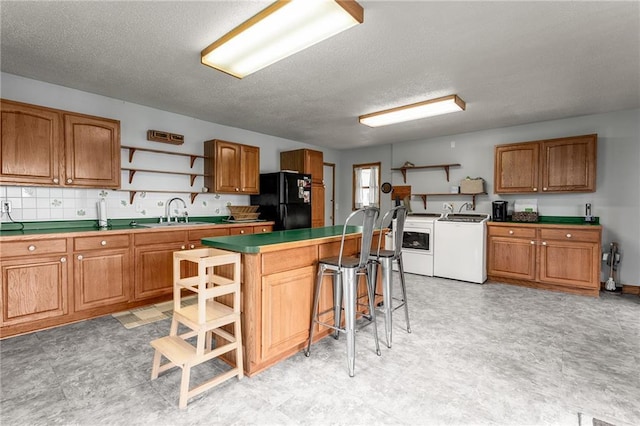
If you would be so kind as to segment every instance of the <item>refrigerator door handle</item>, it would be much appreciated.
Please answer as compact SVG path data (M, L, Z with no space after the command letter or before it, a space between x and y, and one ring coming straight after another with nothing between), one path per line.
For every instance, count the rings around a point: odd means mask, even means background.
M285 203L284 208L284 216L282 219L283 230L284 229L288 229L287 226L288 208L288 207Z

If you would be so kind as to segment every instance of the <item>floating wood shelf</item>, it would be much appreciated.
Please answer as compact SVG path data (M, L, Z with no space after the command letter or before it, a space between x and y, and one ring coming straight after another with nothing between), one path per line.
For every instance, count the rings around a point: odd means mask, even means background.
M391 168L392 171L399 171L403 174L404 183L406 183L406 174L407 170L427 169L436 168L440 168L444 169L446 176L446 180L449 181L449 167L458 167L462 165L455 163L457 164L428 165L426 166L417 166L407 167Z
M473 194L455 193L430 193L416 194L412 194L412 196L416 196L421 198L423 202L425 211L427 207L427 197L430 196L468 196L472 197L472 209L475 210L476 202L476 195L485 195L488 193L484 192L482 193Z
M122 168L120 169L129 172L129 183L132 183L133 178L136 172L157 173L161 174L182 175L190 176L190 185L193 186L196 177L205 175L201 173L193 173L177 172L157 170L144 169L132 168Z
M190 167L193 168L196 159L201 158L205 158L205 156L201 155L181 153L169 151L153 149L128 146L121 146L122 149L127 149L129 152L128 158L130 164L136 151L141 151L154 153L188 157L190 158ZM129 183L132 183L134 175L138 172L157 173L190 176L190 186L194 185L195 178L199 176L205 176L201 173L193 173L166 171L158 170L122 167L121 170L128 171L129 173ZM132 204L136 194L144 192L157 193L183 193L190 194L191 201L192 205L197 195L204 192L193 191L165 190L124 189L120 189L123 191L128 191L130 195L130 204Z
M197 158L206 158L202 155L180 153L169 151L160 150L145 148L126 146L121 146L122 149L129 149L129 163L131 163L134 155L136 151L140 151L156 153L172 155L190 157L190 167L193 167L194 163Z

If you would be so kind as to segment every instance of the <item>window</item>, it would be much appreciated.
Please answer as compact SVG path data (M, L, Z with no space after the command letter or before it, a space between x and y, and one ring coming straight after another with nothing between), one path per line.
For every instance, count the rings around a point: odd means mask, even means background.
M357 164L353 165L353 201L352 206L353 210L368 206L380 207L379 203L380 197L380 171L381 163Z

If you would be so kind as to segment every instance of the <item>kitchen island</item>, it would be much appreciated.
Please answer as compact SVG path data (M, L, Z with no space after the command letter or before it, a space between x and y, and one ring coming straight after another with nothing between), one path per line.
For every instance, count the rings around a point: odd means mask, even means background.
M242 334L244 346L244 370L247 375L252 376L305 348L308 339L318 259L338 255L343 227L338 226L272 232L261 234L204 238L200 241L206 246L242 253ZM359 250L361 236L360 227L349 227L345 242L344 254L356 254ZM333 306L332 286L324 284L320 304L321 312ZM317 325L314 335L314 341L328 335L331 330ZM320 318L327 323L332 321L333 313L329 312ZM359 287L358 294L366 294L366 287L363 280ZM377 236L372 240L377 245Z

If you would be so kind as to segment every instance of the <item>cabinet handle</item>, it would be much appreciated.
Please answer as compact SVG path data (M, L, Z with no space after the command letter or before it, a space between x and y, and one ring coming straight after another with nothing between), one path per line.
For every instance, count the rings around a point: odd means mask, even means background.
M542 245L545 246L548 244L546 242L542 242Z
M82 255L78 255L77 258L79 261L83 260L83 256Z
M530 243L531 245L535 245L535 241L531 240L533 241L530 241Z
M194 244L190 244L190 248L193 249L195 248L195 245Z
M235 191L238 192L239 192L239 188L235 188Z
M70 184L71 183L74 181L70 178L68 178L66 182Z
M511 235L515 232L513 230L509 230L509 234Z
M537 187L534 187L533 190L535 192L537 192Z
M100 244L102 245L100 246L105 246L107 245L107 241L106 240L102 240Z
M547 191L547 187L543 187L543 191Z
M246 231L242 230L241 229L240 234L244 234L245 232Z
M181 248L183 250L187 247L184 245L182 245Z
M28 250L31 251L31 252L36 250L36 246L34 245L30 245L29 247L28 245Z
M267 232L266 228L264 228L263 227L262 232Z
M571 238L572 236L573 235L569 233L567 234L566 235L567 238Z
M65 263L66 261L66 257L62 257L60 260L61 263Z
M53 183L57 184L59 183L59 179L57 178L53 178Z

